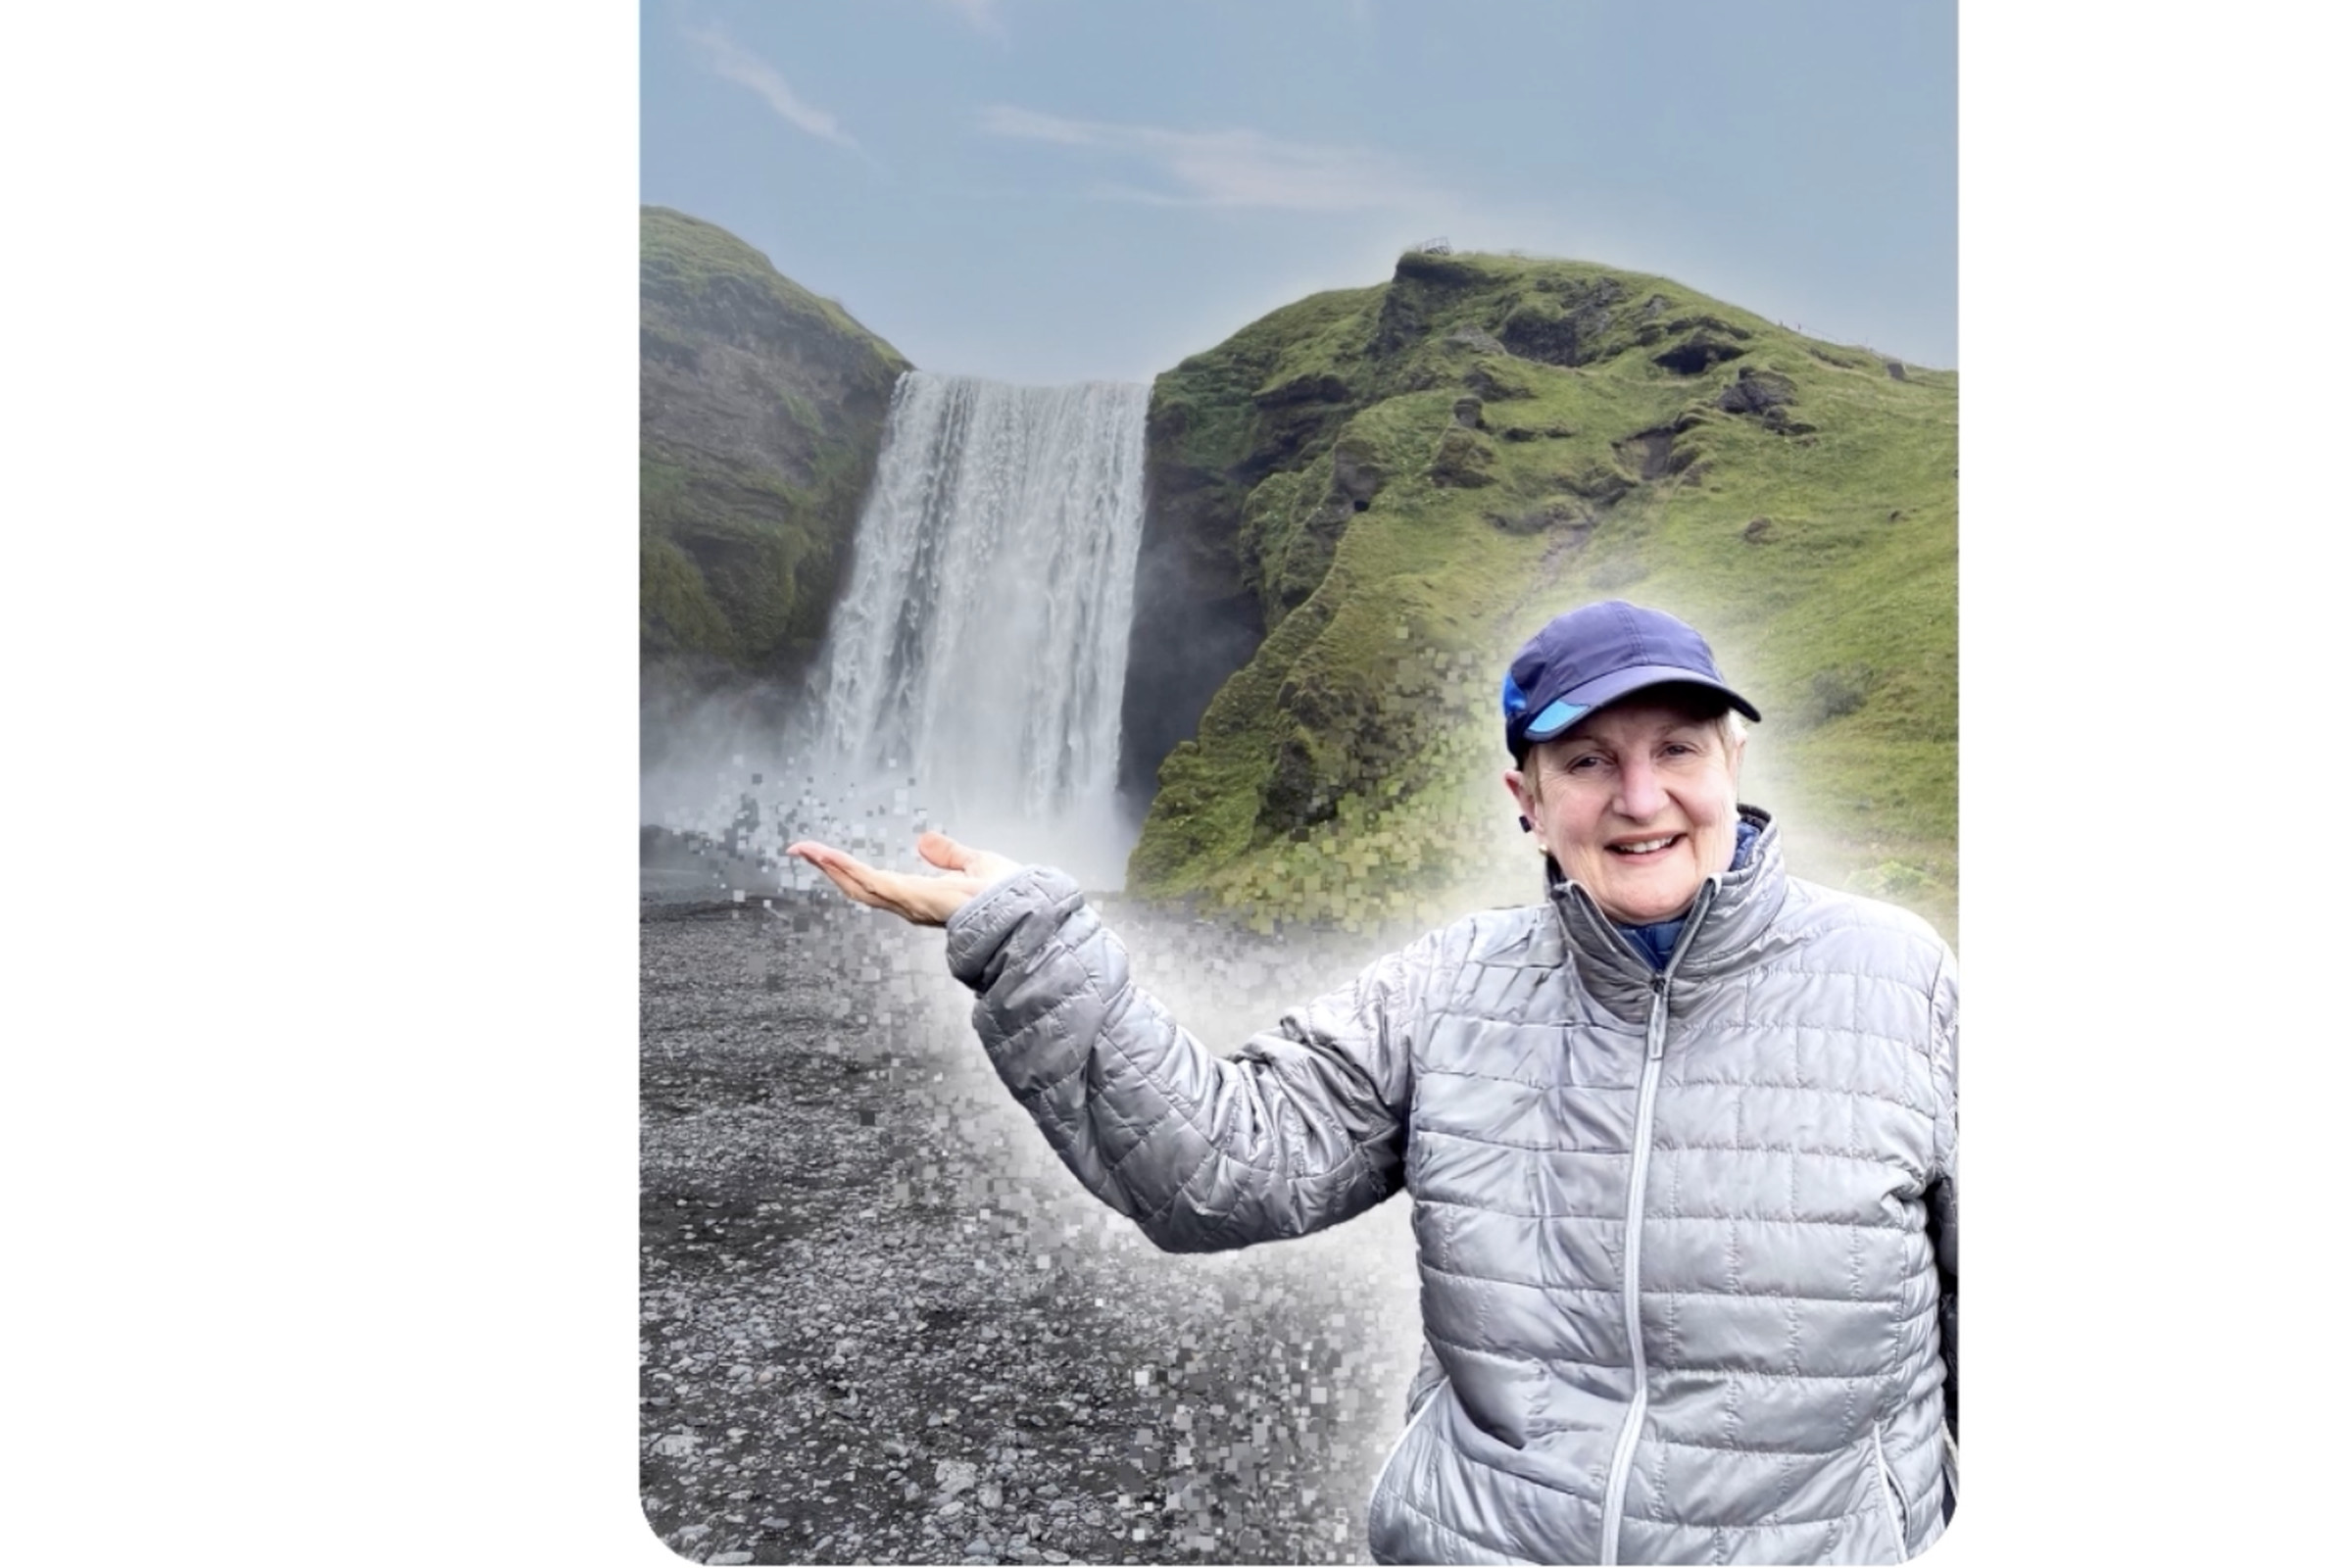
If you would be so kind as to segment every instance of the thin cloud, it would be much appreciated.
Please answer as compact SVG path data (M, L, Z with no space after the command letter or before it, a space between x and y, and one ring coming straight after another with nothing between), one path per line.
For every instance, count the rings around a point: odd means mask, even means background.
M1003 37L1005 32L998 9L998 0L939 0L949 9L955 12L976 30L992 36Z
M774 68L738 44L714 24L687 30L686 37L704 51L710 68L720 77L746 87L758 94L778 116L804 132L846 148L857 149L858 143L841 127L836 116L798 97Z
M1374 149L1285 141L1250 129L1197 131L1074 120L998 104L982 110L980 127L988 134L1077 149L1130 165L1127 177L1095 186L1092 193L1106 199L1176 205L1328 212L1376 210L1427 203L1433 194L1406 165ZM1132 178L1139 170L1157 181Z

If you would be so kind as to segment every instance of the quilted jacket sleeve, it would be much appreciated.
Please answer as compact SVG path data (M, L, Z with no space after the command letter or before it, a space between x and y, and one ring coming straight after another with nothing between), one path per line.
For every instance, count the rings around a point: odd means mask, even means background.
M1954 961L1947 956L1937 979L1935 1001L1934 1069L1940 1100L1936 1131L1938 1172L1926 1193L1929 1222L1941 1285L1940 1335L1947 1375L1944 1389L1945 1414L1956 1439L1958 1423L1958 1296L1959 1213L1957 1164L1957 980Z
M1170 1251L1210 1250L1298 1235L1348 1219L1399 1188L1409 1090L1407 1024L1413 950L1381 961L1348 986L1294 1011L1226 1059L1204 1047L1131 982L1125 952L1062 872L1034 866L989 888L948 921L948 956L953 973L977 992L974 1024L1002 1079L1035 1118L1058 1156L1094 1194L1136 1221L1152 1241Z

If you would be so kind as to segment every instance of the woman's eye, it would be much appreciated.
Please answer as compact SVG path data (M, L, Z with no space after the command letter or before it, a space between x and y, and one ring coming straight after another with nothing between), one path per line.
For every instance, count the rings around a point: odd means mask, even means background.
M1565 764L1564 771L1574 773L1592 771L1602 763L1597 756L1586 755L1572 759Z

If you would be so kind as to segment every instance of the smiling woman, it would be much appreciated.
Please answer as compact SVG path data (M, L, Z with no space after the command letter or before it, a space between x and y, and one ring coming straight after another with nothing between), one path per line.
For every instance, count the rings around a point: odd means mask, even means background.
M1736 789L1744 737L1731 712L1710 716L1683 703L1628 703L1585 721L1572 738L1536 747L1534 767L1506 772L1505 780L1542 846L1572 879L1585 884L1611 918L1636 924L1669 918L1689 906L1710 869L1731 864L1738 821Z
M918 848L946 875L902 877L810 843L793 847L854 899L946 930L950 968L978 994L974 1022L1000 1075L1077 1177L1166 1250L1202 1251L1296 1236L1345 1221L1402 1190L1412 1195L1425 1334L1402 1434L1373 1489L1368 1542L1381 1562L1872 1562L1904 1560L1937 1539L1952 1511L1957 1401L1957 977L1949 949L1916 916L1788 877L1772 816L1736 799L1750 704L1727 685L1699 634L1666 613L1611 600L1558 615L1524 646L1501 684L1508 788L1545 859L1544 902L1471 916L1425 937L1221 1057L1132 986L1124 952L1066 876L927 835Z
M1581 722L1567 738L1535 747L1534 767L1507 771L1504 779L1542 846L1571 879L1583 883L1612 919L1636 924L1670 918L1689 906L1709 871L1731 864L1739 820L1736 792L1745 734L1735 711L1707 712L1702 696L1692 695L1619 704Z

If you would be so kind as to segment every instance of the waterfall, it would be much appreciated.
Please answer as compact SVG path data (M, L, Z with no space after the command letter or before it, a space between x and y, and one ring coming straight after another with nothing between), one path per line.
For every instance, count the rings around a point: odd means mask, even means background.
M833 614L815 679L815 732L807 750L834 799L889 800L866 812L907 811L968 843L1060 865L1096 886L1118 886L1132 829L1117 822L1114 798L1119 717L1143 510L1144 424L1149 387L1102 383L1034 389L914 371L896 384L875 476L857 526L851 580Z

